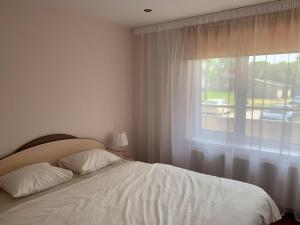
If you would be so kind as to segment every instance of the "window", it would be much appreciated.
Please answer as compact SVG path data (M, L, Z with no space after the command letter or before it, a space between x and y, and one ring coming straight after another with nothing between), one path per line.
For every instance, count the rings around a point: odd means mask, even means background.
M231 143L248 148L259 150L276 152L280 151L281 153L285 151L290 154L298 154L300 143L300 62L300 54L295 53L293 54L286 54L266 55L231 58L216 58L201 60L197 60L201 67L199 74L201 75L201 105L199 125L201 132L200 136L212 142L223 143Z
M234 58L226 58L222 59L217 59L201 60L201 124L201 128L206 130L226 132L233 132L235 112L234 108L235 102L234 84L235 78L235 71L231 69L234 68L235 60Z

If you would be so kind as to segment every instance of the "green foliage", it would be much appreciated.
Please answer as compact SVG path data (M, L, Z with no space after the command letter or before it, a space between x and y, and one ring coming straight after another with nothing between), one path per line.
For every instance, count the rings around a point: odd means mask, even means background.
M244 74L251 78L265 80L291 85L297 90L300 90L300 54L298 54L296 59L290 60L288 55L275 55L251 57L242 57L246 59L246 66L249 59L248 68L243 68ZM234 105L234 89L230 88L235 75L239 74L238 67L239 61L235 58L216 58L214 59L202 60L202 70L205 80L204 87L201 97L203 102L209 99L222 99L231 105ZM259 98L247 98L248 105L263 106L270 106L276 104L284 104L286 100L279 98L265 99ZM215 86L211 84L216 84Z
M206 60L202 62L203 67L203 71L209 78L212 81L216 79L220 76L220 73L234 74L235 72L236 62L235 58L215 58L207 60Z
M248 65L248 77L252 77L260 79L264 79L282 83L287 84L294 84L295 82L300 85L300 55L298 55L296 60L288 62L288 60L275 63L267 60L263 61L250 61ZM202 66L204 74L212 81L219 78L223 74L236 74L236 63L237 63L235 58L216 58L214 59L202 60ZM268 57L275 60L277 55L272 55Z
M270 80L286 84L294 84L295 82L300 83L300 66L298 62L297 61L291 62L286 62L272 63L265 61L260 61L258 62L253 62L249 63L249 72L248 70L249 77L252 77L254 74L254 78Z
M224 102L231 104L229 105L234 105L234 94L233 92L229 92L217 91L208 90L207 92L202 92L202 101L205 101L209 99L222 99L226 101Z

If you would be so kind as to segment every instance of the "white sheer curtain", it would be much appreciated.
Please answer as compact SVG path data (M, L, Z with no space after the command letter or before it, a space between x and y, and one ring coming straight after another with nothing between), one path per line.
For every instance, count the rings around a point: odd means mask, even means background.
M135 113L137 145L137 158L142 161L167 163L205 173L252 183L264 188L273 198L281 209L294 211L296 216L300 220L300 0L286 0L273 2L225 12L140 28L134 30L135 62Z

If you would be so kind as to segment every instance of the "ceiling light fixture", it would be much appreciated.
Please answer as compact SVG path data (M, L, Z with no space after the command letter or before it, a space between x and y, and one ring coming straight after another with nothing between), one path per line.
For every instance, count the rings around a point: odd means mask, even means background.
M144 9L145 13L146 11L147 13L152 12L152 9Z

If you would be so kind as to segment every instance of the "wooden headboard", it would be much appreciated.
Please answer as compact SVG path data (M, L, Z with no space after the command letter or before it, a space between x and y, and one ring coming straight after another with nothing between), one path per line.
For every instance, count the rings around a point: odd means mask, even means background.
M100 142L94 139L84 138L78 138L71 135L61 134L54 134L37 138L23 145L19 148L12 154L0 160L0 176L11 171L22 167L28 165L35 163L44 162L48 162L55 163L59 159L71 154L87 150L96 148L105 149L105 146Z
M13 154L20 151L33 147L39 145L46 143L47 143L60 140L70 139L74 139L78 138L72 135L64 134L52 134L50 135L42 136L32 140L26 143L17 149L15 150Z

